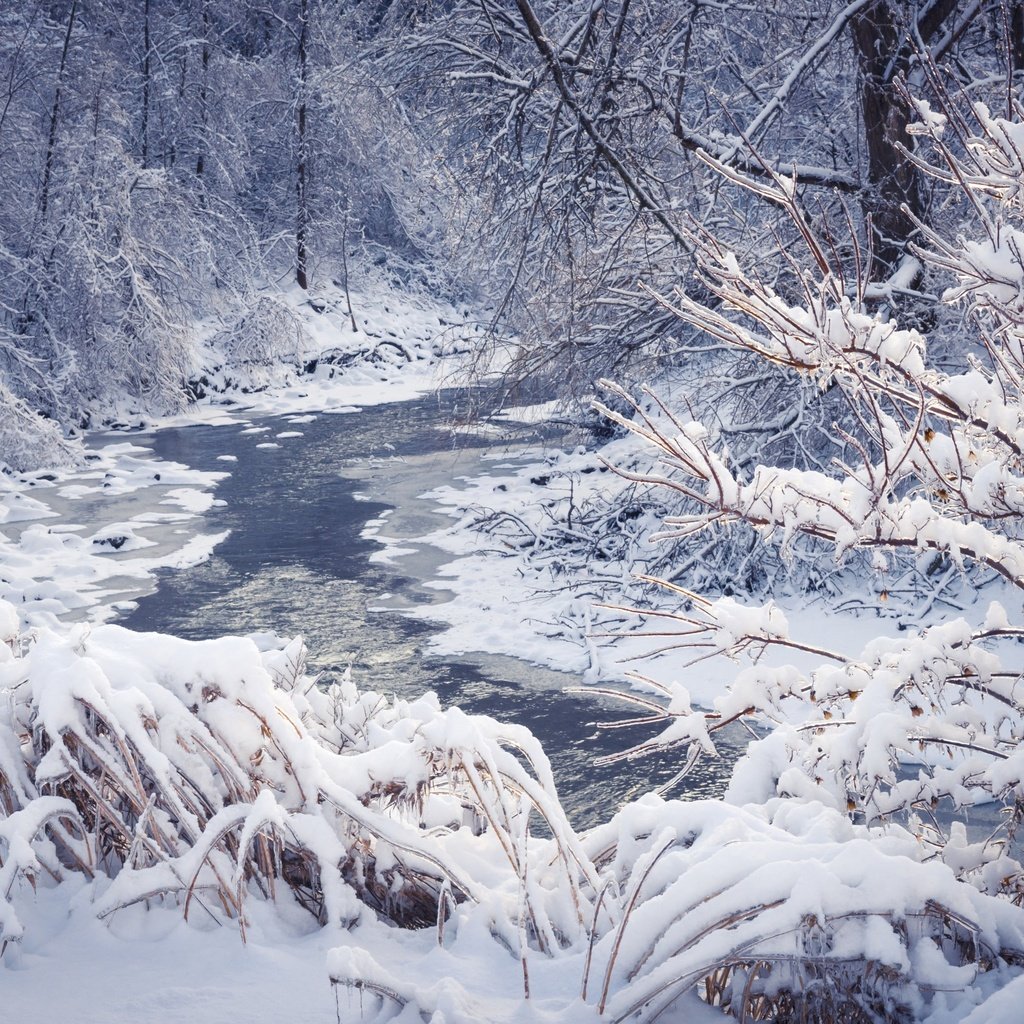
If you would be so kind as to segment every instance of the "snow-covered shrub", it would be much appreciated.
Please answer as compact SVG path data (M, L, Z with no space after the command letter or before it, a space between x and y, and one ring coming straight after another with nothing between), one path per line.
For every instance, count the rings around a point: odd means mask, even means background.
M583 837L581 852L594 882L584 884L589 935L548 958L537 956L532 943L504 943L508 951L478 940L488 927L486 905L459 904L447 923L453 939L440 937L437 958L388 946L387 958L353 940L333 951L327 964L333 983L365 996L371 1020L442 1020L447 1024L474 1024L478 1021L549 1020L632 1022L711 1020L711 1006L745 1020L900 1024L925 1017L939 994L966 992L997 964L1024 958L1024 915L1018 907L959 882L947 864L921 862L920 848L909 832L880 842L865 828L820 805L776 801L773 806L740 808L716 801L668 802L650 793ZM516 980L537 1009L516 998Z
M301 320L287 303L276 297L264 294L255 296L245 304L244 312L232 325L217 336L216 341L222 345L232 367L254 374L259 370L283 365L301 370L311 357L312 349Z
M662 732L642 748L689 746L693 758L714 750L713 733L726 722L747 718L767 731L737 766L728 800L822 806L868 829L880 845L909 838L924 859L944 863L962 880L1018 904L1024 901L1024 872L1016 833L1024 810L1024 705L1020 688L1021 593L1024 589L1024 226L1024 127L974 107L974 130L954 112L940 117L923 106L914 132L927 137L942 162L926 169L963 188L978 217L980 239L948 241L922 227L928 247L919 254L957 277L944 300L967 305L972 333L964 338L967 369L948 373L930 363L924 336L868 312L863 283L837 263L835 250L815 237L788 179L746 183L786 209L801 230L810 258L796 302L779 295L708 235L694 235L705 287L721 304L711 308L680 290L666 305L714 338L802 373L820 387L840 390L859 424L844 436L849 456L821 469L798 470L773 464L739 465L691 415L649 414L648 403L607 384L634 416L605 408L607 415L652 444L662 465L637 479L684 495L695 511L665 518L661 537L676 538L734 522L748 524L783 550L804 535L831 545L839 562L852 552L869 552L882 601L893 557L908 551L922 563L985 568L1001 580L1002 592L978 621L930 619L929 627L868 643L860 653L831 649L826 640L795 636L778 606L746 607L731 598L708 600L675 583L680 610L658 618L659 637L668 631L697 658L721 654L749 662L710 713L692 710L686 691L673 685L637 701ZM1002 810L983 833L971 835L964 824L971 807L987 800ZM760 659L767 650L790 652L794 664L769 666Z
M587 835L585 845L603 879L602 899L611 907L607 922L596 913L582 989L609 1021L656 1020L687 992L744 1020L839 1022L891 1022L921 1019L935 991L957 991L973 983L979 973L1005 957L1021 963L1024 917L1018 908L959 883L947 865L921 862L919 847L909 832L883 841L829 808L816 804L776 801L767 807L738 808L716 801L666 803L651 793Z
M919 863L927 852L908 831L877 843L869 830L827 806L778 801L766 808L663 801L652 794L581 838L574 834L558 804L547 759L526 730L439 707L432 694L409 702L360 691L347 679L324 689L305 673L303 644L263 636L194 642L104 626L22 636L15 607L0 601L0 951L22 941L35 891L78 874L88 885L75 904L109 921L135 906L175 908L191 921L233 921L246 936L252 899L305 909L311 922L340 929L362 924L328 960L332 983L450 1024L500 1017L493 991L538 996L539 1005L570 1020L655 1021L669 1005L696 1012L698 999L759 1020L803 1012L815 1019L890 1021L917 1017L934 991L963 988L1000 960L1024 956L1024 912L957 879L950 865ZM393 924L422 931L424 942L384 940Z
M94 880L93 910L104 919L137 902L178 904L184 914L234 919L245 936L247 898L295 901L322 924L353 924L368 906L392 923L436 927L462 901L486 902L496 931L514 946L528 916L531 941L544 950L579 940L584 920L585 857L556 800L547 759L526 730L441 709L432 694L408 703L357 690L348 680L323 690L304 672L305 652L300 640L283 645L238 638L191 642L104 626L0 644L0 947L21 937L19 878L35 886L77 871ZM491 862L496 881L511 876L510 893L481 880L478 864ZM538 815L553 838L538 843L530 837L530 813ZM0 602L0 630L10 633L13 608Z
M0 379L0 468L19 471L47 466L62 466L72 464L75 460L74 452L55 422L45 419L12 394Z

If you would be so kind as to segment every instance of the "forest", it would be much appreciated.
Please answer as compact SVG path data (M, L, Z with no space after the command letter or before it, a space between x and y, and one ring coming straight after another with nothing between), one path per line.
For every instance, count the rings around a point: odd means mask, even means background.
M0 6L0 870L0 980L23 1019L127 1020L125 1005L75 995L76 955L116 993L133 942L181 961L187 984L144 966L151 1020L212 1023L253 1015L244 977L277 963L282 1002L261 1019L475 1022L805 1021L826 1024L1011 1024L1024 988L1024 324L1024 0L29 0ZM653 760L669 770L585 829L571 819L545 747L522 724L448 705L432 692L404 696L354 672L322 677L302 639L265 632L197 640L124 628L97 560L150 543L124 523L82 538L42 505L47 489L133 491L154 475L128 431L276 407L294 415L262 448L277 449L317 412L404 396L398 382L445 369L481 418L520 414L558 424L562 446L418 497L449 509L450 604L428 609L471 650L545 660L619 715L594 727L623 741L596 762L641 777ZM743 736L718 798L688 797L687 785ZM154 476L164 486L215 488L220 474L172 463ZM193 554L131 572L209 561L219 540L192 534ZM178 492L183 536L216 503ZM98 455L91 440L112 430L127 443Z

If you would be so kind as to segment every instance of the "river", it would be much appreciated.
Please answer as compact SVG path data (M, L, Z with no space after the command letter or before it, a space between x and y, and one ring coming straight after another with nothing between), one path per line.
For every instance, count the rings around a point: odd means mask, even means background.
M539 737L549 755L563 801L576 827L585 827L607 817L617 804L663 782L679 768L676 756L597 768L593 758L622 748L641 736L596 729L596 719L613 720L621 710L563 690L579 682L574 676L509 658L465 656L455 659L430 656L430 640L440 626L402 614L401 607L445 600L444 593L422 587L446 556L423 544L391 566L370 559L380 545L359 536L368 523L389 509L388 533L408 537L424 534L445 521L419 494L458 475L483 471L481 455L496 444L523 443L522 436L497 442L488 433L452 429L464 398L452 391L424 399L367 408L354 414L324 414L300 424L290 417L255 419L248 425L170 427L132 439L161 456L199 469L231 472L216 491L223 503L205 513L204 530L231 530L211 559L190 569L162 571L156 591L143 597L120 621L130 628L196 638L267 631L305 637L312 669L328 680L350 665L357 685L406 697L434 689L443 703L526 725ZM720 796L735 749L721 762L707 763L686 782L692 796Z

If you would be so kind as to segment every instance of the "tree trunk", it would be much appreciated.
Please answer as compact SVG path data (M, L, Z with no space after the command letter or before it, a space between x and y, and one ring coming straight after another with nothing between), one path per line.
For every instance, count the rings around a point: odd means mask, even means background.
M141 161L143 169L149 166L149 126L151 73L150 0L144 0L143 7L143 27L144 43L142 67L143 89L141 131Z
M1014 0L1008 5L1009 63L1011 73L1018 72L1024 70L1024 2L1020 0Z
M874 261L872 277L887 278L897 267L915 227L911 214L919 216L923 211L923 199L917 170L899 151L897 143L912 149L912 141L905 128L909 114L894 90L894 77L904 66L898 55L904 39L891 0L877 0L852 19L850 25L860 73L859 94L868 161L868 195L864 206L871 219L871 239Z
M296 244L296 283L304 290L308 289L308 236L309 214L307 202L307 141L306 137L307 53L308 0L300 0L300 19L298 49L298 96L297 113Z
M73 28L77 12L78 0L73 0L70 11L59 66L56 87L49 122L48 136L39 206L39 222L45 221L48 208L51 181L56 148L56 140L59 121L59 110Z
M200 187L199 192L200 204L205 207L205 184L204 179L206 155L208 147L208 85L210 52L209 29L209 10L207 0L202 1L202 40L201 73L199 90L200 126L196 164L196 174Z

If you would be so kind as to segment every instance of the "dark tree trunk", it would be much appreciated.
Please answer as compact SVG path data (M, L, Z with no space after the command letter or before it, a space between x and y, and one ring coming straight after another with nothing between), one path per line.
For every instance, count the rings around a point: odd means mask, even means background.
M141 161L143 169L149 166L149 126L150 104L151 72L150 0L144 0L143 7L143 28L144 42L142 68L143 88L141 123Z
M969 22L963 20L947 33L959 0L934 0L922 5L902 3L898 0L875 0L851 18L850 27L859 70L859 95L868 162L868 193L863 205L872 222L871 238L874 258L873 277L884 278L895 270L905 252L906 243L915 230L914 217L922 218L926 208L920 173L898 148L913 149L913 141L905 128L912 116L895 88L897 80L911 71L920 43L931 44L943 39L942 52L932 54L939 60Z
M920 215L923 211L922 193L917 169L899 152L898 145L911 149L912 141L906 130L908 113L894 90L894 74L902 69L898 54L904 38L890 0L876 0L851 20L851 29L860 75L859 91L868 162L868 195L864 205L872 220L873 276L884 278L894 271L904 253L906 242L915 230L911 214Z
M1024 3L1019 0L1014 0L1008 5L1009 61L1011 73L1024 70Z
M41 222L45 220L48 208L51 182L56 149L56 142L59 120L60 104L72 34L79 0L73 0L70 11L59 66L53 103L51 109L39 207L39 218Z
M308 169L306 128L307 108L306 104L307 90L307 42L308 0L300 0L300 18L298 48L297 156L296 197L297 201L296 218L296 281L300 288L308 290L308 237L309 215L307 200L307 177Z
M200 127L196 165L196 175L199 180L200 188L199 192L201 205L205 205L204 179L206 156L208 145L208 86L210 51L209 28L209 12L207 0L202 1L202 39L201 72L199 89Z

